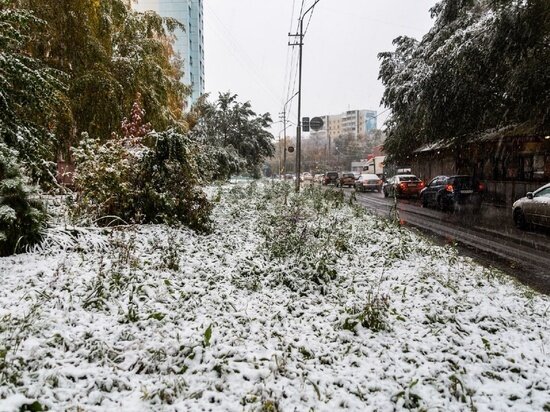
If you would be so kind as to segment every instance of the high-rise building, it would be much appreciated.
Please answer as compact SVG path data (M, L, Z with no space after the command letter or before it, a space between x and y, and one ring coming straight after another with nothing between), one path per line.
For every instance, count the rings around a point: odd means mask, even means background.
M185 31L178 29L175 33L176 38L174 46L176 52L183 61L184 67L184 75L183 82L191 86L192 92L188 103L193 103L204 93L205 87L204 64L203 8L203 0L131 0L132 7L136 10L143 11L151 10L157 12L160 16L174 18L184 25Z
M317 132L312 132L312 137L314 136L334 139L345 135L357 138L364 135L377 128L377 112L370 110L350 110L341 114L335 115L329 115L321 116L324 124L321 130Z

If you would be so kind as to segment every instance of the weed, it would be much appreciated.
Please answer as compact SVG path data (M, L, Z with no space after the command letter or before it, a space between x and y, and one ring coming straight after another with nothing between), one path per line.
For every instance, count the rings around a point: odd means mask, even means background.
M347 312L352 316L346 317L342 326L343 329L353 331L355 334L357 325L359 324L363 327L367 328L374 332L381 331L387 329L387 316L390 309L389 296L369 291L367 294L367 300L364 306L359 310L353 308Z

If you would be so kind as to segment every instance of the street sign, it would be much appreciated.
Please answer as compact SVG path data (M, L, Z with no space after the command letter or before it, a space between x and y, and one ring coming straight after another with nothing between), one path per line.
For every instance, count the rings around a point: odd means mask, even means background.
M310 118L308 117L303 117L302 120L302 131L305 132L309 132L310 128Z
M317 131L321 129L323 127L324 123L321 117L315 117L310 120L309 125L312 130Z
M288 150L289 153L293 153L294 152L294 148L293 146L289 146L287 150Z

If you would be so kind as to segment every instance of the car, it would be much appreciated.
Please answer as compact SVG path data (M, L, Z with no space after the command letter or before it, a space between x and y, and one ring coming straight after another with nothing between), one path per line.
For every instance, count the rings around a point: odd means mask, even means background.
M311 173L307 172L303 172L301 175L302 181L312 181L313 179L313 175Z
M319 183L321 183L322 185L324 178L324 174L315 174L314 177L314 182Z
M453 176L438 176L431 180L429 184L421 191L420 196L423 207L435 206L444 211L449 210L455 211L462 207L471 207L476 211L480 211L484 190L485 192L485 185L474 177L467 175L457 175Z
M533 192L528 192L525 197L521 198L514 203L512 208L513 212L513 219L517 227L521 229L525 229L530 225L542 226L543 227L550 228L550 182Z
M376 191L380 193L382 189L383 182L377 175L373 174L361 174L355 183L355 190L364 192L368 191Z
M390 178L384 183L382 188L385 197L391 196L400 197L418 197L421 191L425 186L424 182L416 176L412 174L399 174Z
M323 183L323 185L327 185L331 184L338 185L339 181L339 173L336 171L333 171L325 173Z
M342 187L344 186L353 187L355 184L356 178L354 173L352 172L343 172L340 177L339 179L338 186Z

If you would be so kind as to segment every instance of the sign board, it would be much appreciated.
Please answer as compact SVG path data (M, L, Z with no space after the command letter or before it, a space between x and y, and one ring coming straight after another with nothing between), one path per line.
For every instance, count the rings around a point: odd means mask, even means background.
M294 152L294 148L293 146L289 146L287 150L288 150L289 153L293 153Z
M309 132L310 128L310 118L308 117L303 117L302 120L302 131L305 132Z
M317 131L321 129L323 127L324 123L321 117L315 117L310 120L309 125L312 130Z

